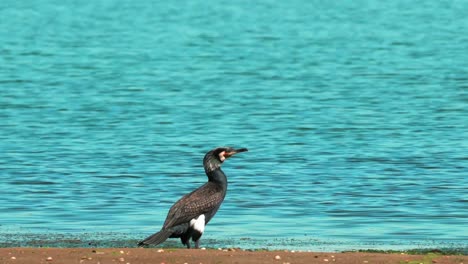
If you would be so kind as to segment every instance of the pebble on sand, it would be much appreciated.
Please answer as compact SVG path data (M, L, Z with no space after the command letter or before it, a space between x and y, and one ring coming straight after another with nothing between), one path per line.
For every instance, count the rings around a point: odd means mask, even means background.
M45 260L48 261L52 261L54 259L51 257L49 257Z
M16 257L12 256L11 258L12 260L16 260Z
M280 260L282 258L278 255L276 255L275 258L276 260Z

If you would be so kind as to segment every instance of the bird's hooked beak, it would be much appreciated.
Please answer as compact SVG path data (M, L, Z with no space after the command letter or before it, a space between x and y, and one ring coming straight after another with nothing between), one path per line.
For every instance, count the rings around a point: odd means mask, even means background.
M222 151L219 155L220 159L222 162L227 159L236 154L242 152L246 152L249 150L246 148L240 148L238 149L233 149L226 151Z

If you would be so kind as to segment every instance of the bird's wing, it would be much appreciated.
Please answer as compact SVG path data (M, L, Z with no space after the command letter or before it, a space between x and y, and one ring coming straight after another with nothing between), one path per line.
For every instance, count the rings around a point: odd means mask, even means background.
M216 185L208 183L188 194L184 196L171 207L168 214L162 229L170 228L189 221L194 218L211 211L217 208L224 199L224 193L221 188Z

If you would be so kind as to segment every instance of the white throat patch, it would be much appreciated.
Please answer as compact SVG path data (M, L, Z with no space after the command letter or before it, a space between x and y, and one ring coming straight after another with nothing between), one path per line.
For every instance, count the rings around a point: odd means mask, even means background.
M203 233L205 228L205 215L203 214L195 218L190 221L190 226L194 229L201 233Z
M223 152L219 153L219 158L221 162L224 162L225 158L226 160L225 156L224 156L226 152L225 151L221 151Z

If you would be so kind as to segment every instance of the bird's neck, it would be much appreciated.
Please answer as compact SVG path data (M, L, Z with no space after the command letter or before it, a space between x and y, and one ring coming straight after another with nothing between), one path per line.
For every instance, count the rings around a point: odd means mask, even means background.
M218 169L207 171L206 172L207 175L210 183L211 182L218 184L224 188L225 190L227 187L227 178L223 171L219 168L216 168Z

